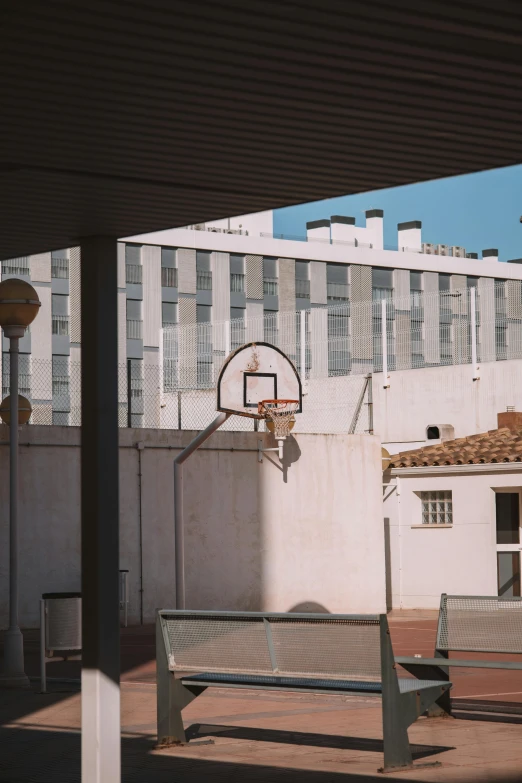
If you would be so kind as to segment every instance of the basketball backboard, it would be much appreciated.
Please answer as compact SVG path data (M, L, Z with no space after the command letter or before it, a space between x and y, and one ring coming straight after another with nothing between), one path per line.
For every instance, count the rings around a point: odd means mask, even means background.
M258 403L264 400L285 399L299 401L298 414L302 409L302 391L300 378L294 365L290 360L279 348L264 342L251 342L240 347L227 358L221 370L217 385L217 410L225 412L260 419L265 417L258 413Z

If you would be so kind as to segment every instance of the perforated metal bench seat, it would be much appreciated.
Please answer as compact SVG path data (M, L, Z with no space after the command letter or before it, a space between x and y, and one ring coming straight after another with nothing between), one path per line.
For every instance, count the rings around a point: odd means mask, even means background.
M522 655L522 598L499 596L461 596L442 594L439 613L434 658L397 656L395 661L415 677L435 679L441 682L449 681L449 671L453 668L469 668L522 670L522 661L506 660L506 656ZM451 714L450 692L430 708L430 715ZM470 653L499 655L505 657L495 660L488 660L467 657ZM466 653L466 658L451 658L450 653Z
M180 677L182 684L202 685L206 687L212 685L234 687L306 691L332 693L362 693L372 695L382 695L382 682L348 680L256 675L245 676L244 675L207 672L195 675ZM413 678L398 678L399 688L401 693L421 690L439 685L439 681L421 680Z
M384 770L389 771L412 767L412 759L407 730L412 723L449 690L451 683L427 678L398 678L386 615L350 615L219 612L160 610L157 617L156 653L157 657L158 740L160 745L187 743L181 711L209 687L239 688L382 697Z

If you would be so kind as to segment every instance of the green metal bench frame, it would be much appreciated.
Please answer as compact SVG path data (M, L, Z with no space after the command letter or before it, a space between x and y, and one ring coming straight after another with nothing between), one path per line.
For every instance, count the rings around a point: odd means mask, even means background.
M522 670L522 662L499 660L461 659L449 658L450 652L490 653L499 655L512 654L522 654L522 598L517 597L481 596L463 596L442 594L439 612L434 658L419 658L407 656L396 656L395 660L407 671L415 676L445 682L449 682L449 667L456 667ZM521 643L518 649L500 649L498 627L487 629L487 615L479 611L481 606L500 607L508 616L510 604L521 607L517 610L521 619ZM480 630L484 635L480 644L471 644L465 641L463 645L457 644L451 645L448 638L451 611L448 607L448 602L460 602L464 605L468 605L468 611L472 620L474 611L477 625L481 622ZM429 717L438 717L452 715L450 692L446 691L428 710ZM491 618L499 616L492 612ZM488 630L490 642L487 640ZM459 628L453 629L458 633Z
M181 711L210 686L263 689L304 692L370 695L382 696L382 708L384 751L384 773L411 767L413 763L407 730L412 723L451 688L450 682L398 678L386 615L346 615L213 612L177 610L158 610L156 627L157 687L157 721L158 745L187 744ZM270 624L279 620L300 621L317 626L317 634L324 633L325 626L333 620L347 621L355 626L371 624L379 627L378 643L380 656L381 681L368 682L355 679L350 674L350 653L346 660L346 674L332 676L319 672L315 675L279 675ZM273 672L256 676L250 671L243 674L237 670L213 672L208 669L181 671L175 661L166 624L177 617L205 621L215 618L230 621L259 620L264 626Z

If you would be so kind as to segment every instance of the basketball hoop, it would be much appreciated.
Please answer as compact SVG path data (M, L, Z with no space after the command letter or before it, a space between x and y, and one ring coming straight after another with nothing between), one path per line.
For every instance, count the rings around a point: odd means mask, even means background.
M267 427L274 435L278 441L284 440L289 434L295 423L294 413L299 409L299 400L277 399L262 400L258 404L258 413L264 417L267 422Z

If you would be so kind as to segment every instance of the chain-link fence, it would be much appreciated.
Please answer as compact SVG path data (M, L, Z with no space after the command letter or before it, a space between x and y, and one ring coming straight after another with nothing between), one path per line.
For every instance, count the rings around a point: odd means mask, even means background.
M468 278L466 288L450 288L453 278L447 277L447 290L412 291L401 297L393 289L373 289L374 301L349 302L349 285L336 293L346 296L346 301L299 311L266 313L262 317L211 323L163 326L157 365L132 358L119 367L120 426L200 429L210 422L215 411L215 389L222 366L229 353L247 341L264 341L279 347L294 363L306 388L303 414L299 416L296 431L323 432L348 431L357 410L356 429L370 430L367 401L359 405L359 398L368 373L403 370L480 363L522 358L522 281L496 281L485 278ZM20 393L32 399L35 423L74 425L80 422L80 365L63 356L55 356L51 363L26 355L20 357ZM9 355L2 355L2 396L9 394ZM253 429L253 421L235 416L226 426L235 429Z
M202 430L216 417L216 389L209 384L203 388L172 387L172 365L167 373L162 365L145 364L141 361L129 360L126 365L120 365L118 375L119 426L123 427ZM304 386L303 413L296 416L295 432L353 432L362 433L371 430L371 383L363 376L323 379L310 379ZM69 361L68 357L56 357L52 363L27 357L20 378L20 393L29 398L33 408L31 424L78 426L81 422L81 363ZM263 430L264 424L245 417L233 416L224 424L223 429L253 431L258 427ZM9 363L4 359L2 370L3 397L9 395Z

